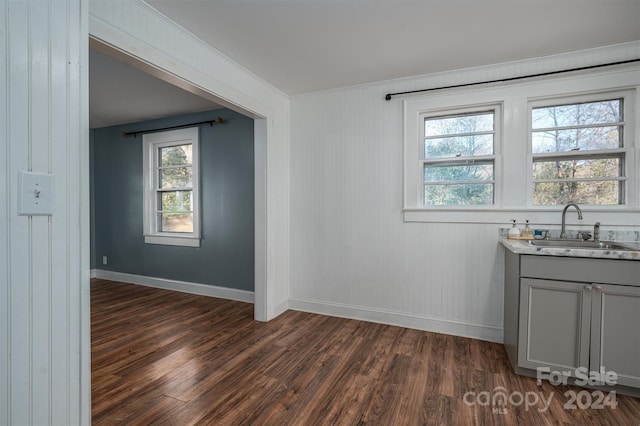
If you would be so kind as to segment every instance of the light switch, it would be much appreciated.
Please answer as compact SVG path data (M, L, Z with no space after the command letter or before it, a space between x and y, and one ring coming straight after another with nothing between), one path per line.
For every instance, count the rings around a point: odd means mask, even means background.
M19 215L53 215L53 175L29 172L20 170L18 173L18 199L17 203Z

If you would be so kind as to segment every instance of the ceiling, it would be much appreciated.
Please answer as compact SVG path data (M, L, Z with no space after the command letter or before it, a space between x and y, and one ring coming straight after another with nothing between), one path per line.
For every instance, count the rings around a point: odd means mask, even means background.
M506 62L640 40L640 0L207 0L145 0L152 6L252 72L290 95L363 83Z
M219 105L163 81L100 52L90 49L89 54L89 111L91 128L97 128L172 116L221 108Z
M206 0L145 0L149 4L253 73L291 96L303 93L370 82L480 66L538 57L640 40L640 0ZM93 128L216 108L219 106L97 52L90 53L90 119Z

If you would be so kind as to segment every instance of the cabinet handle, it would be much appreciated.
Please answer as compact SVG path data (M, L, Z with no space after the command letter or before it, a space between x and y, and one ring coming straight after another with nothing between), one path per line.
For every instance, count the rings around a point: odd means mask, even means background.
M602 287L598 285L594 286L594 288L597 292L601 292L602 291Z
M591 285L588 285L584 287L584 290L587 292L591 292L593 288Z

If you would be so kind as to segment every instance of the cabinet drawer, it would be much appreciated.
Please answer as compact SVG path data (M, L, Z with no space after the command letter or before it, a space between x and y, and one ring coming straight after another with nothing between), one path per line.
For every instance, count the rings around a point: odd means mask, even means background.
M520 276L524 277L583 282L640 286L640 261L586 258L559 257L527 255L521 255Z

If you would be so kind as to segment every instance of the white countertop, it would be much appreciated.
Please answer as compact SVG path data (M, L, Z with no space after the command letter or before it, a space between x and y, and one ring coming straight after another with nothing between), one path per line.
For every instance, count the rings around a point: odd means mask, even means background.
M505 248L514 253L519 254L554 256L574 257L595 258L619 259L640 261L640 244L636 243L623 243L637 249L633 251L619 250L600 249L586 248L571 248L549 247L536 246L529 244L528 240L520 240L501 238L500 242Z

